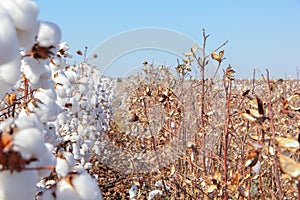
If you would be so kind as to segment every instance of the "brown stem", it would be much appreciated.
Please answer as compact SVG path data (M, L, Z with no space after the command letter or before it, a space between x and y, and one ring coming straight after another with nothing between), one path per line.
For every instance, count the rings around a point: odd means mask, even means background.
M224 76L223 81L224 86L225 90L226 103L225 118L225 128L223 138L223 168L224 172L223 181L226 183L228 179L228 170L227 161L228 143L229 130L230 120L230 105L231 93L231 89L232 83L231 85L231 80L228 80L228 83L226 80L227 77ZM226 186L224 188L224 199L227 199L228 197Z
M157 162L159 170L163 168L162 167L159 157L156 147L156 143L154 135L152 129L150 125L150 122L149 124L149 129L151 136L151 140L153 149L155 153L155 155ZM147 105L145 99L143 99L144 109L144 113L146 118L149 123L150 121L150 120L148 116L147 107ZM168 197L169 195L169 193L166 186L164 179L162 177L162 181L163 187L167 195Z
M278 170L279 162L277 156L277 147L275 137L275 129L273 116L273 112L271 98L271 86L269 76L269 71L268 69L266 70L267 74L268 93L269 95L268 104L269 116L270 124L270 128L272 136L272 144L275 151L274 160L273 158L273 163L275 171L275 179L276 187L278 191L278 197L279 199L283 199L283 194L281 186L281 182L279 174L279 168Z

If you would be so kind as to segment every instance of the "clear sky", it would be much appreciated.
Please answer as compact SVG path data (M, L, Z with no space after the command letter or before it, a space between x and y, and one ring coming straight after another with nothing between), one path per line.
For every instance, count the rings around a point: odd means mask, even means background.
M49 1L41 0L35 0L40 8L39 19L55 22L62 28L63 40L68 42L74 55L77 49L83 50L86 45L90 51L99 44L116 34L138 28L149 27L157 27L169 29L182 33L201 44L202 40L202 27L210 34L206 50L210 52L224 41L229 40L229 42L225 47L225 59L222 67L226 68L229 62L237 72L237 77L246 78L252 76L253 69L257 68L264 72L266 67L270 69L272 77L276 78L280 77L284 78L289 75L296 77L296 71L300 66L300 0L249 0L245 1L229 0L199 1L159 0L146 1L140 0L116 1L86 0L70 1L53 0ZM79 58L76 56L68 62L80 62ZM133 66L142 61L134 61L130 58ZM159 57L156 62L162 62Z

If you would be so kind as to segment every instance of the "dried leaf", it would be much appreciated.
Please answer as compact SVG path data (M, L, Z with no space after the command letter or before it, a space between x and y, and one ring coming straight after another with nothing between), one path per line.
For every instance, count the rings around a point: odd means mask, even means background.
M186 52L182 54L188 57L194 56L193 55L193 53L191 52Z
M197 44L196 44L192 47L191 51L193 52L196 52L199 48Z
M8 94L7 94L5 98L6 102L10 105L14 104L16 100L16 94L12 93Z
M242 96L244 96L245 97L246 95L247 97L250 91L250 89L247 89L247 90L243 92Z
M219 61L220 59L218 54L214 51L212 51L211 55L212 59Z
M255 149L251 149L248 153L247 158L247 160L245 164L245 167L252 167L256 165L259 160L259 151Z
M257 103L258 107L258 113L263 116L265 115L263 104L263 102L260 98L256 96Z
M294 151L298 150L300 148L300 144L299 144L298 140L292 138L288 138L277 136L276 138L275 136L276 142L277 140L279 146L285 148L290 149L288 150Z
M81 56L83 55L82 51L81 50L77 50L77 52L76 53Z
M219 58L222 59L224 55L224 50L223 50L219 52Z
M256 122L256 118L255 118L251 115L247 113L242 113L242 115L241 113L242 117L251 122Z
M173 176L176 170L174 165L172 165L171 168L170 176Z
M300 163L299 163L288 157L281 154L279 156L280 166L281 170L285 173L294 178L298 178L300 175Z

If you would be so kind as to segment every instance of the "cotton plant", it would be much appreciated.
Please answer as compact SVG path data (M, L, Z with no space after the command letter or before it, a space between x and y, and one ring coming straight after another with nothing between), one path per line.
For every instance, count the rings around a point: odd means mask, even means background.
M99 134L105 129L107 129L109 119L105 112L106 108L100 103L106 97L102 95L101 83L99 82L100 74L97 68L93 67L86 63L82 63L78 65L69 66L59 70L53 66L50 68L56 69L53 73L57 93L61 93L58 97L58 104L65 108L63 113L59 114L55 123L58 128L57 132L61 132L60 136L64 142L69 142L67 148L72 150L75 159L83 166L89 166L89 161L93 152L92 151ZM50 64L54 66L54 63Z
M0 124L0 199L102 199L101 192L95 179L90 176L85 170L91 168L91 163L88 162L92 154L91 150L96 144L97 134L108 125L105 107L98 103L103 97L98 90L101 86L99 73L97 69L85 63L70 66L65 59L72 57L66 42L60 43L61 37L60 27L51 22L37 20L38 8L35 2L28 0L0 0L0 21L2 28L0 32L0 99L6 99L0 102L1 107L8 107L2 111L2 117ZM54 174L57 178L52 179ZM102 121L99 122L99 115Z

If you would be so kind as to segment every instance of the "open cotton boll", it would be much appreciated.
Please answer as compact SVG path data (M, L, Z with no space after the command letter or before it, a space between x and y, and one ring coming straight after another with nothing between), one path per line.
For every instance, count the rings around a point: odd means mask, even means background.
M73 84L76 83L78 78L76 73L75 72L71 70L67 70L66 72L65 70L65 74L70 82L71 83Z
M102 200L102 195L100 190L95 179L93 179L90 175L86 173L84 173L75 175L74 176L72 180L72 183L76 191L81 199L98 200Z
M36 24L35 28L28 30L24 30L18 29L16 30L20 45L22 47L27 50L28 50L33 46L36 34L37 34L38 26L38 24Z
M39 89L39 91L45 94L49 97L54 101L58 100L57 99L57 95L54 89L55 88L51 88L49 89Z
M30 79L33 78L39 79L40 76L48 70L45 68L46 60L44 59L36 59L32 57L27 57L23 59L25 60L24 61L22 69L28 79L31 81Z
M22 129L20 129L18 133L14 136L13 149L14 151L19 152L24 159L37 158L42 157L45 152L46 154L47 150L44 144L44 140L42 136L42 133L37 129L33 127L32 128Z
M4 0L0 0L0 5L7 10L7 11L12 19L17 32L18 40L21 46L27 50L32 47L33 44L37 33L38 27L37 16L39 11L36 3L32 1L28 0L9 0L11 1ZM4 29L2 30L6 30L8 29ZM1 25L2 27L2 22Z
M21 117L20 117L14 121L14 122L19 129L25 129L32 128L36 128L36 129L41 131L43 129L43 125L42 125L37 117L33 115L27 116L29 115ZM42 132L41 133L42 135Z
M0 33L0 67L2 67L1 65L12 61L16 59L19 55L19 45L16 32L14 26L14 25L9 15L6 10L1 7L1 4L0 6L0 22L1 26ZM3 2L3 0L0 2L4 3Z
M52 72L54 73L58 71L62 71L66 66L67 68L67 64L65 59L57 56L53 58L52 58L49 64L49 66Z
M57 117L57 115L63 111L63 109L52 99L46 94L44 92L40 91L36 92L34 97L40 101L35 103L39 106L36 107L33 103L29 103L28 106L29 109L40 117L42 122L46 123L50 121L55 121Z
M137 185L133 184L129 190L129 192L128 190L130 200L134 200L136 198L138 189Z
M75 165L75 160L72 154L68 152L63 152L57 159L56 167L55 168L57 173L59 177L63 177L67 176L68 173L72 172L73 168Z
M77 193L71 184L68 179L62 179L57 183L55 195L56 195L56 200L82 200Z
M151 200L155 198L155 197L160 195L161 197L163 193L161 190L154 190L150 192L149 191L148 200Z
M0 65L0 99L2 99L5 94L13 87L18 80L20 76L20 61L18 57L13 60L7 63ZM0 48L1 50L1 45ZM1 33L1 29L0 31Z
M37 37L36 41L37 41L39 46L44 47L52 47L50 46L56 47L58 46L61 39L61 31L59 27L55 24L51 22L44 21L40 21L39 24L39 28ZM57 52L52 52L55 53Z
M38 181L37 172L34 170L22 170L24 171L10 173L12 172L8 171L1 171L0 174L0 199L5 200L30 200L34 199L35 196L36 184Z
M65 58L71 58L73 57L71 53L69 51L69 44L68 46L67 42L61 42L58 47L59 48L58 55L59 55Z
M4 98L3 97L17 81L20 75L20 64L19 45L17 37L12 20L6 11L0 6L0 22L1 26L0 33L0 99Z
M71 95L72 90L72 86L68 79L67 78L67 77L62 74L58 73L54 80L56 85L55 87L57 94L60 98L70 97Z
M37 23L37 18L39 10L37 5L34 1L28 0L9 0L11 1L5 0L0 0L0 5L4 7L9 13L13 20L16 28L18 29L27 30L33 29Z

